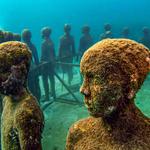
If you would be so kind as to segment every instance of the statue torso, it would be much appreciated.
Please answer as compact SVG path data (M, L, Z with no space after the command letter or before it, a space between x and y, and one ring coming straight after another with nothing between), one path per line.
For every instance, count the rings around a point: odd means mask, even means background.
M110 132L105 128L104 127L102 122L100 119L96 118L89 117L88 119L82 120L74 124L69 133L69 137L67 143L67 150L150 150L150 126L146 126L149 127L148 132L140 130L143 132L139 133L137 132L140 132L138 129L136 133L132 133L132 129L129 129L129 133L128 134L126 130L125 133L127 135L124 135L124 133L121 135L116 132L119 132L124 129L120 129L120 131L116 131Z

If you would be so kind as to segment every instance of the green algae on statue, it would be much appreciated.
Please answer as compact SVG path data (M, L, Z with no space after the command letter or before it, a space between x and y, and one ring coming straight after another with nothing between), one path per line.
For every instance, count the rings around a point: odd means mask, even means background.
M31 53L25 44L18 42L7 42L0 44L0 93L4 95L3 104L2 120L1 131L1 141L3 150L42 150L41 141L41 136L44 124L44 119L43 114L39 106L35 97L28 91L27 86L27 77L30 65L31 57Z
M150 68L150 57L149 50L141 44L135 42L131 40L123 39L106 39L96 44L87 50L84 54L81 60L80 67L84 79L80 90L84 97L85 104L89 111L91 116L85 119L81 120L77 122L70 128L69 133L67 139L66 150L150 150L150 119L143 115L141 111L135 106L134 101L137 92L140 88L144 81Z

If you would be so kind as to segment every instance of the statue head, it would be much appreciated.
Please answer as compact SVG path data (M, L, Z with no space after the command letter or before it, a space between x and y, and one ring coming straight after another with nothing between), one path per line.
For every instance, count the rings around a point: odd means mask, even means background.
M122 33L124 36L128 36L130 31L129 32L129 28L128 27L124 27Z
M31 53L26 45L20 42L13 41L11 42L7 42L0 44L0 93L7 95L17 95L17 94L21 88L26 88L27 84L27 77L30 65L31 57Z
M110 31L111 29L111 25L108 23L107 22L104 26L105 31Z
M42 27L41 33L43 38L47 37L45 38L48 38L50 35L52 31L49 27L44 27L43 29Z
M149 33L149 28L147 27L143 27L142 32L144 33L142 34L148 35Z
M17 33L14 33L13 36L13 40L16 41L21 41L21 35Z
M67 24L65 24L64 27L64 32L66 33L70 33L71 29L71 25Z
M136 93L140 88L149 70L150 62L150 58L149 50L141 44L135 42L135 41L124 39L106 39L99 42L94 45L87 50L82 57L80 65L80 69L84 79L80 91L84 96L85 105L86 105L91 115L98 117L105 117L109 116L118 110L120 110L127 106L131 101L132 103Z
M29 42L31 39L32 35L30 30L28 29L24 29L22 32L22 38L24 42Z
M0 32L0 43L4 42L4 33L1 29Z
M83 34L91 32L90 31L90 27L88 25L84 25L82 28L82 32Z
M3 39L7 42L8 41L13 41L13 33L9 31L6 31L4 34L4 38L6 39Z

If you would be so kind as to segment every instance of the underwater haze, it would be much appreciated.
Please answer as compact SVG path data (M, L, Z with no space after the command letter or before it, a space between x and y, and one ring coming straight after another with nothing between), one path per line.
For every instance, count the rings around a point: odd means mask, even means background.
M91 29L90 31L95 43L100 40L100 36L104 31L104 24L109 23L112 27L113 38L117 38L121 37L121 32L124 27L129 27L130 31L130 35L131 39L138 41L143 35L142 30L144 26L150 28L150 0L0 0L0 29L6 31L10 31L14 33L22 33L23 29L30 29L32 33L32 40L31 40L36 47L38 52L39 58L41 58L41 43L42 45L41 29L46 26L49 26L52 30L51 40L54 42L56 54L56 59L58 56L58 50L60 42L60 36L64 34L64 24L69 23L71 26L71 35L73 35L75 42L75 49L76 53L78 53L80 37L82 36L81 29L84 25L89 25ZM43 86L41 74L39 76L39 82L41 90L41 94L40 105L44 113L45 121L45 125L43 134L42 138L43 150L64 150L65 148L66 138L68 130L73 123L85 117L89 116L89 114L83 103L83 96L80 94L79 89L82 83L82 81L79 66L80 61L74 58L73 61L75 67L73 67L73 77L71 85L68 84L68 78L66 74L60 69L62 67L59 66L55 68L58 75L61 77L62 81L55 76L56 92L56 100L58 97L58 100L53 102L50 101L48 105L44 100L46 93ZM144 84L138 93L136 99L136 104L142 111L147 117L150 117L150 104L149 100L150 94L150 74L145 81ZM70 94L69 90L61 83L64 82L72 91L73 94ZM49 95L53 94L50 87ZM76 98L74 103L70 100ZM50 100L53 100L51 95ZM50 86L50 81L48 81Z
M0 0L0 28L14 32L21 33L22 29L28 28L32 31L33 35L33 40L39 48L41 42L40 35L40 31L43 26L49 26L52 28L53 32L52 36L56 46L58 42L60 36L63 32L63 25L66 23L70 23L72 26L72 33L75 37L76 42L78 42L80 34L80 28L85 24L89 24L91 27L91 31L96 42L99 37L99 34L103 31L103 27L104 23L108 23L112 24L113 31L116 32L121 30L125 26L129 26L132 33L134 37L139 36L142 26L150 26L150 20L149 22L150 14L149 8L150 4L150 0L123 0L125 1L119 0Z

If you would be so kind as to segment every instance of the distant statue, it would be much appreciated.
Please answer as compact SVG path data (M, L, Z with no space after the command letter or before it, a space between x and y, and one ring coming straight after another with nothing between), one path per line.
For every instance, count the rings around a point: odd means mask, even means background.
M140 40L139 42L146 46L150 49L150 31L148 27L143 27L142 32L143 32L143 36Z
M124 27L121 34L122 34L122 38L129 38L130 31L128 27Z
M108 38L113 38L112 32L111 29L112 28L110 24L108 23L104 25L104 34L103 32L100 36L100 40L102 40Z
M59 53L58 55L61 62L64 63L73 63L73 58L75 55L75 46L74 39L72 35L70 35L71 27L69 24L65 24L64 29L65 34L60 38ZM61 66L63 73L67 73L68 77L68 84L70 85L73 78L73 73L72 66L68 65L70 66L66 65L63 65Z
M1 29L0 31L0 43L3 43L4 41L4 33Z
M29 89L32 93L38 100L40 102L41 95L41 91L39 83L39 77L38 77L40 73L40 70L35 69L37 70L35 71L34 72L35 68L39 65L39 59L36 47L35 46L31 41L31 39L32 35L30 30L28 29L24 29L22 33L22 39L25 44L27 44L27 45L31 51L32 53L32 60L30 69L29 74L28 81L28 85Z
M21 41L21 35L17 33L14 33L13 36L13 40L16 41Z
M31 58L31 54L29 50L25 44L18 42L12 41L14 42L7 42L0 44L0 81L0 93L4 95L3 104L3 110L1 119L2 123L1 128L1 138L2 150L42 150L41 140L41 136L44 124L43 118L43 114L34 96L28 91L27 86L27 76L29 69Z
M79 48L79 55L81 58L83 54L91 45L92 47L93 41L92 36L90 34L90 27L88 25L84 25L86 26L83 26L81 31L83 35L80 39Z
M9 31L5 31L4 34L4 40L5 42L9 41L13 41L13 33Z
M27 45L30 49L32 53L32 58L33 56L32 60L35 65L38 65L39 63L39 59L36 47L35 46L31 41L32 35L31 31L28 29L24 29L22 32L22 38L23 42L27 44Z
M48 78L49 78L51 86L51 89L52 95L55 101L56 98L55 87L54 68L55 69L54 65L56 55L55 57L55 51L54 44L50 37L52 31L51 30L49 27L44 27L41 32L42 33L43 43L42 41L41 52L41 63L46 63L50 62L49 63L48 65L44 65L41 72L42 72L42 77L45 93L46 98L45 96L46 101L50 100L49 99L49 89Z
M141 44L135 42L131 40L123 39L106 39L99 42L87 50L84 54L81 60L80 67L81 73L83 74L84 80L80 90L84 97L85 105L88 109L91 116L85 119L77 121L70 129L67 139L66 150L150 150L150 119L145 116L137 107L134 102L137 91L140 89L150 69L150 54L148 49Z

